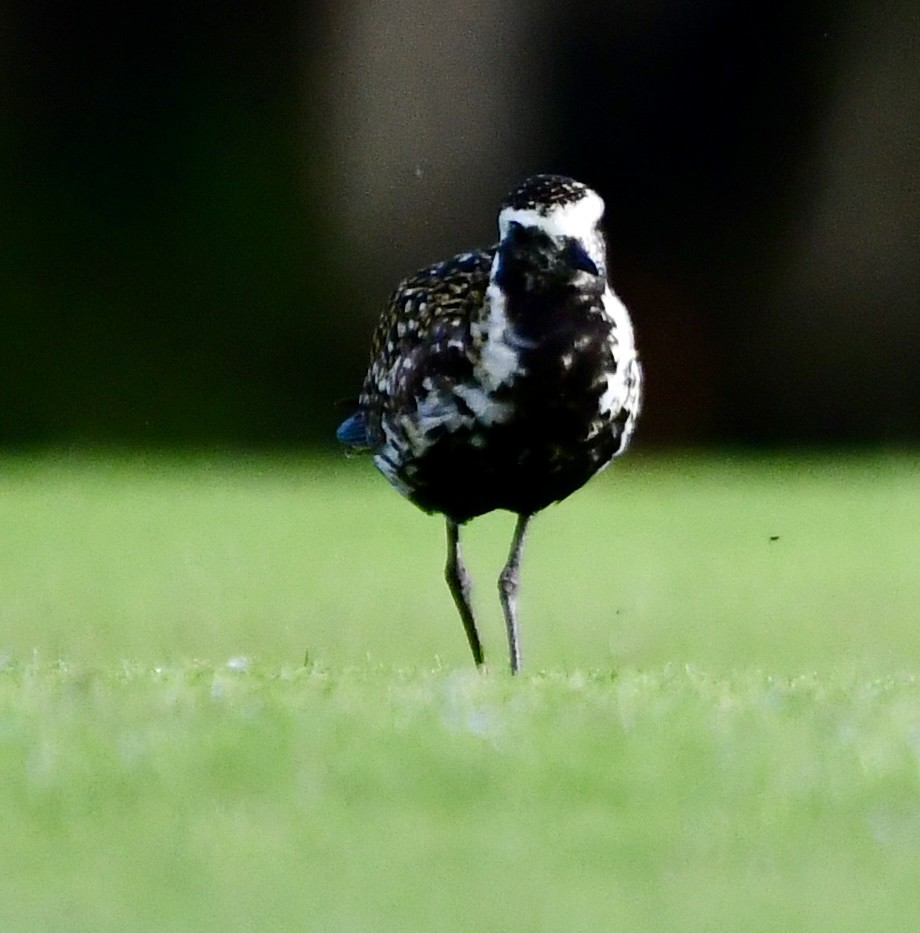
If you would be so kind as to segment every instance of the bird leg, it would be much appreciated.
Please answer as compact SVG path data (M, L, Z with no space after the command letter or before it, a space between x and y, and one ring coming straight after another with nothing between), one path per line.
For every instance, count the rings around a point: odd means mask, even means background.
M445 577L463 623L475 664L480 667L483 663L483 653L475 622L470 598L471 586L469 577L463 562L459 538L459 525L448 517L447 522L447 536L448 550Z
M531 515L522 514L518 517L507 561L499 577L499 593L506 624L509 647L511 671L513 675L519 671L521 663L517 614L517 602L519 569L524 540Z

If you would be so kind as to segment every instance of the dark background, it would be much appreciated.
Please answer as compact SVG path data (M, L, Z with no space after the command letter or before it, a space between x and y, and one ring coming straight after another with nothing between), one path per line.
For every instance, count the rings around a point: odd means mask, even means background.
M613 284L632 309L647 371L648 401L639 441L654 444L908 443L920 440L920 325L920 7L904 0L879 8L865 0L776 4L616 2L320 3L19 3L0 7L0 314L0 445L110 444L240 446L330 444L342 397L356 394L375 317L398 278L423 264L494 238L496 205L509 187L531 171L565 171L595 186L607 200Z

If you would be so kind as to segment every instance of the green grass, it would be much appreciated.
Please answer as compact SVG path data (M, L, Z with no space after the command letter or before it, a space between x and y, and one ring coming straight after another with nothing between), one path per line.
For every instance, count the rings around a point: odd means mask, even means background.
M628 459L535 522L523 565L522 615L525 675L509 677L495 583L513 525L509 515L490 516L469 527L466 542L491 672L476 674L442 577L443 528L399 499L364 461L87 456L0 459L0 930L852 930L909 929L920 910L920 475L916 456Z

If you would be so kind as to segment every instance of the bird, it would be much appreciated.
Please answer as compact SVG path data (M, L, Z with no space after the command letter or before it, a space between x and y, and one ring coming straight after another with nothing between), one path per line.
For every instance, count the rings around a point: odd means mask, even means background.
M517 515L508 557L498 580L512 675L522 668L518 613L519 574L524 543L533 516L551 504L565 499L627 449L641 408L643 377L629 312L609 284L606 241L602 226L605 202L594 189L565 175L539 173L516 185L499 205L497 243L428 266L403 280L391 295L374 330L369 364L353 413L338 427L337 438L349 452L366 452L389 483L423 511L445 516L447 541L446 582L461 619L475 664L484 666L484 653L471 602L471 582L461 551L460 526L496 509Z

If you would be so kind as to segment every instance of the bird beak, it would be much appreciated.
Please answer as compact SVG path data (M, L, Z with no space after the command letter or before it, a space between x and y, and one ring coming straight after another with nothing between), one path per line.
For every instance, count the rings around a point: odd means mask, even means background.
M592 276L599 276L599 271L597 265L588 254L582 243L574 239L569 241L565 254L566 261L574 270L584 272Z

